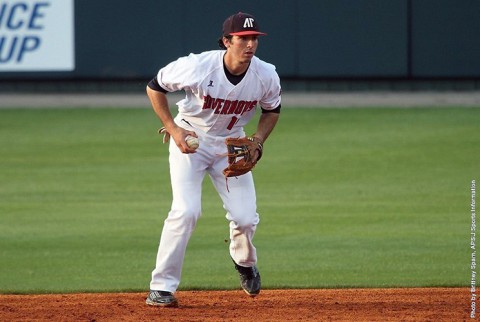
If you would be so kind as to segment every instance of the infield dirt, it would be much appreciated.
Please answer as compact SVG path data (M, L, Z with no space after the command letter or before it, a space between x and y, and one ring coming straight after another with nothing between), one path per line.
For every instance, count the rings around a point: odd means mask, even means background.
M150 307L145 304L146 293L89 293L33 295L0 295L0 321L259 321L464 321L471 320L471 296L469 288L402 288L398 289L334 289L300 290L263 290L257 298L250 298L241 291L179 291L176 295L180 304L178 308L164 308Z

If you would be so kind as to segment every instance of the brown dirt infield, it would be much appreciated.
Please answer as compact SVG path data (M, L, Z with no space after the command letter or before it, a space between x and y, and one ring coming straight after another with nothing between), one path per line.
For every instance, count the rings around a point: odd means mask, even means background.
M177 308L161 308L146 306L145 301L146 293L96 293L74 294L26 295L0 295L0 321L258 321L420 321L470 321L471 294L469 288L401 288L399 289L333 289L311 290L263 290L257 298L250 298L241 291L179 291L176 295L181 305Z

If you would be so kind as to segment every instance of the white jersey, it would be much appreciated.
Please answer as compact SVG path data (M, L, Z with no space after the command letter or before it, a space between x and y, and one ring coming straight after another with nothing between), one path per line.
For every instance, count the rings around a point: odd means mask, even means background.
M257 104L267 111L277 108L281 102L281 90L280 81L274 65L265 62L254 56L244 77L236 86L230 83L225 74L223 62L224 50L215 50L197 54L191 54L172 62L160 70L157 76L157 80L161 87L170 92L184 90L186 94L185 98L177 103L180 112L176 119L184 119L193 126L212 136L220 136L225 137L243 131L243 127L254 115Z

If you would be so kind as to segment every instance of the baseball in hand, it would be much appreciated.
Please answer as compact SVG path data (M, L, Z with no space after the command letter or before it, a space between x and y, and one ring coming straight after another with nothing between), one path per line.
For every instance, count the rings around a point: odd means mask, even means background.
M197 149L199 146L199 142L198 138L194 137L190 135L188 135L185 139L186 142L188 146L192 149Z

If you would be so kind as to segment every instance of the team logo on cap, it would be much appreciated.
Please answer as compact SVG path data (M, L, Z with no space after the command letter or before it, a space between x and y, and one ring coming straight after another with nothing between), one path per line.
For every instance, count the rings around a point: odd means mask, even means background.
M253 24L254 20L253 18L246 18L244 22L243 28L253 28Z

